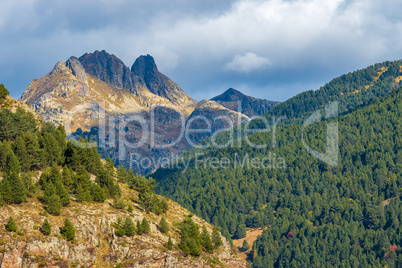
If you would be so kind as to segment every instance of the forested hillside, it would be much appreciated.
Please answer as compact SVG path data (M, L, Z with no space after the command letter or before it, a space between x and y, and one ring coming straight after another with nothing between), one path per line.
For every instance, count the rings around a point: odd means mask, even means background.
M173 202L154 193L155 181L151 178L146 178L120 166L116 170L110 158L103 162L95 146L91 148L91 143L83 139L79 141L67 141L65 131L62 125L56 128L51 123L39 122L33 114L19 107L19 103L8 97L8 90L0 83L0 224L0 263L1 267L47 267L53 266L62 267L77 266L90 267L94 266L105 267L149 267L154 265L196 267L210 267L215 265L239 267L245 267L245 263L232 255L228 244L222 238L217 227L213 227Z
M377 80L379 65L341 77L317 91L304 93L276 106L268 116L273 114L304 118L330 101L339 99L341 115L337 118L311 125L304 132L307 144L318 151L325 152L326 123L338 122L339 128L339 166L332 167L316 159L304 149L301 138L302 126L294 123L302 120L290 119L276 129L276 149L272 143L272 132L251 134L248 138L256 144L268 144L266 148L260 149L252 148L244 141L241 147L221 149L214 148L195 150L186 156L191 159L189 169L160 169L153 176L159 184L157 192L171 198L206 219L221 226L226 237L239 238L244 236L245 227L269 227L254 244L251 259L255 267L401 267L402 255L399 250L402 245L402 230L399 225L402 220L401 185L402 166L401 139L402 123L402 93L400 89L393 89L400 81L394 77L400 73L400 62L385 63L382 75ZM203 154L197 161L214 158L243 159L247 157L261 159L270 155L272 159L282 157L286 162L286 167L271 166L271 168L255 167L206 168L199 164L196 169L195 154ZM339 97L349 94L348 98Z

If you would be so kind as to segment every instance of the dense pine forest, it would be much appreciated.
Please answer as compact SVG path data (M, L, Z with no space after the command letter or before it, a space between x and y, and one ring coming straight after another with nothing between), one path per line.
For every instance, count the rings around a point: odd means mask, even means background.
M157 192L175 200L198 215L222 228L223 234L230 238L244 238L246 228L262 227L266 229L254 244L250 258L254 267L402 267L402 230L401 226L402 216L401 188L402 184L402 137L402 92L398 87L401 61L377 65L339 77L319 90L305 92L276 107L266 115L268 119L273 115L286 115L287 119L276 129L276 148L272 143L272 132L250 134L247 138L257 144L267 144L267 148L255 149L243 142L241 147L197 149L184 156L192 160L189 169L180 168L160 169L151 175L158 183ZM303 131L308 145L318 151L325 152L326 124L337 122L339 127L339 166L333 167L317 160L304 149L301 139L302 126L297 123L333 100L339 100L341 116L312 125ZM233 159L237 157L263 158L270 154L286 159L286 168L204 168L202 164L196 167L195 156L198 152L205 159L214 157ZM224 141L228 134L223 133L219 138ZM262 123L256 120L254 126L259 127Z

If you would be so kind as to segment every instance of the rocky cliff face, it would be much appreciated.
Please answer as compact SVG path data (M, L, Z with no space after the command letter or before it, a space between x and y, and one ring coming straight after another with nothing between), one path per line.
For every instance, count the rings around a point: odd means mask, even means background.
M211 254L204 253L198 258L186 256L177 248L180 238L176 224L190 213L177 204L169 200L169 209L165 216L170 226L169 234L172 239L174 246L172 250L167 250L164 245L168 242L168 235L160 232L157 226L162 217L152 213L146 213L139 209L137 204L132 201L137 193L122 186L124 200L134 207L134 211L130 213L125 210L119 210L112 207L108 201L102 204L74 202L64 209L60 216L47 215L43 208L43 204L34 199L24 204L3 206L0 211L0 268L39 267L114 267L119 264L123 267L196 267L247 267L244 262L232 255L229 244L222 238L225 245ZM116 237L114 225L119 216L124 220L127 216L135 222L145 217L150 223L150 233L128 237ZM65 218L69 218L76 229L76 239L72 242L68 242L61 236L60 231ZM15 219L18 229L16 233L6 231L4 225L11 215ZM40 227L46 217L52 226L52 233L48 236L44 236L40 231ZM207 226L208 231L212 233L212 226L194 215L193 220L201 226Z
M214 101L204 101L199 103L192 99L175 83L159 71L153 58L149 55L141 56L135 61L130 70L121 60L105 51L97 51L93 53L85 54L79 58L72 57L65 62L60 61L55 66L53 70L44 76L31 82L20 99L30 104L43 120L57 124L63 124L69 135L73 133L92 138L101 145L99 150L105 158L109 154L113 161L131 168L136 172L144 174L152 171L159 167L155 162L162 158L174 158L190 148L195 144L221 130L249 120L248 116L225 107ZM211 131L186 135L189 124L191 129L212 126ZM133 156L153 162L153 165L141 165L133 166Z
M266 113L272 108L280 102L278 102L265 100L247 96L235 89L231 88L222 94L211 99L212 100L217 102L223 106L231 110L235 111L239 111L244 114L251 118L253 117L262 115Z

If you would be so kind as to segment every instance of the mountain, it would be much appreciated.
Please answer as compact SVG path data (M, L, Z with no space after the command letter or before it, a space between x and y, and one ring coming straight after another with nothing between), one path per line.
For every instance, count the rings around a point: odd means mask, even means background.
M212 101L198 103L185 94L181 88L166 76L159 72L154 60L150 55L142 56L136 59L130 70L122 61L115 56L104 51L96 51L77 58L72 56L65 62L59 61L51 72L38 79L34 79L28 86L20 99L32 106L43 120L58 125L63 123L69 135L91 138L99 145L99 151L105 159L109 155L115 162L142 174L148 173L156 169L160 164L160 159L167 162L199 143L202 138L209 137L219 131L249 120L248 115L240 114ZM192 126L191 130L206 120L214 126L212 131L205 130L203 135L186 134L186 126ZM222 119L222 116L229 117L230 121ZM143 164L139 164L138 160L144 160ZM137 156L138 162L132 159Z
M0 197L0 241L0 267L191 267L246 267L246 263L234 256L232 250L224 237L212 226L171 200L155 195L152 191L155 182L122 169L115 169L110 159L103 161L95 148L81 148L66 140L66 135L62 126L56 127L49 123L40 121L28 105L14 100L9 97L0 97ZM206 232L201 237L212 236L216 248L203 248L199 233L205 228ZM188 225L192 227L193 237L189 241L184 234ZM0 94L4 85L0 84ZM168 245L170 239L173 245Z
M230 88L222 94L211 99L212 100L217 102L223 106L229 109L234 111L238 111L246 115L251 118L253 117L262 115L266 113L276 105L280 102L278 102L265 100L247 96L235 89Z
M402 92L401 85L402 61L380 63L336 78L316 91L306 91L276 106L264 116L271 117L286 116L273 129L273 125L265 126L262 119L254 120L249 124L256 129L264 129L269 131L244 132L244 126L235 130L242 133L234 146L198 148L185 153L179 163L190 163L158 169L151 175L158 183L157 192L174 200L208 221L217 223L227 238L243 238L245 228L261 228L266 229L254 244L249 257L253 267L398 267L402 266L400 248L402 240L401 232L402 206L401 190L402 186L401 145L400 133L402 124L401 118ZM337 165L314 158L314 151L323 154L334 147L339 143L339 151L335 151ZM232 130L218 134L215 140L227 140L231 138ZM338 106L338 114L331 108ZM330 132L331 128L339 131Z

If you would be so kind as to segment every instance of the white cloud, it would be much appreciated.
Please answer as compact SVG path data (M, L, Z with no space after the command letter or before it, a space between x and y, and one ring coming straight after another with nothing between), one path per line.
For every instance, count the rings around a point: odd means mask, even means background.
M260 71L271 64L269 60L266 58L262 57L250 52L248 52L242 55L238 54L229 62L225 64L225 69L232 71L244 73L246 73L254 71Z

